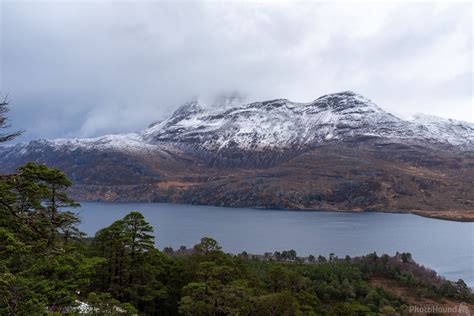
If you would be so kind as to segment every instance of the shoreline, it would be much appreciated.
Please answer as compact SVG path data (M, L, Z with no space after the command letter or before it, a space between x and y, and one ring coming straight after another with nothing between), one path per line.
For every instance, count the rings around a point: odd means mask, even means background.
M296 208L270 208L260 207L238 206L230 206L214 205L200 204L178 203L168 202L164 203L160 202L140 201L121 201L99 200L76 200L80 203L86 202L115 203L124 203L122 204L132 203L161 204L193 205L214 207L237 208L251 208L261 210L291 211L312 212L339 212L352 213L373 212L382 213L405 214L415 215L427 218L441 220L460 222L474 222L474 210L448 210L438 211L416 210L387 210L365 209L339 209L331 208L323 209L325 208L318 209Z
M462 222L474 222L474 211L430 211L416 210L409 213L420 216L434 219L451 221Z

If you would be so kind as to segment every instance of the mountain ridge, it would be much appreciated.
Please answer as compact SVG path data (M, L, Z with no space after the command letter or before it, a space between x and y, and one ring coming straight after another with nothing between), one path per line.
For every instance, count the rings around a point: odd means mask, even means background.
M474 145L474 124L438 118L439 124L456 124L466 128L466 133L459 135L446 128L431 129L424 128L423 122L403 120L383 110L370 100L349 90L341 93L328 94L308 103L292 102L286 99L278 99L260 102L255 102L228 109L207 111L196 102L178 109L170 118L151 128L144 131L144 136L150 140L181 143L192 143L199 142L204 149L213 150L235 146L241 149L260 150L271 148L285 148L308 145L328 140L355 136L375 136L405 139L412 138L426 139L458 145Z
M91 138L64 138L49 140L42 139L33 141L48 142L56 146L81 146L94 145L120 149L121 145L124 149L128 149L144 147L149 149L158 143L174 142L178 143L190 141L183 134L199 135L198 130L205 132L213 132L220 127L219 122L226 128L230 128L228 121L220 122L224 117L241 119L242 112L258 109L279 108L284 107L290 113L270 113L268 117L263 117L263 121L270 123L281 123L281 119L278 115L287 115L283 118L288 118L290 114L304 116L315 117L312 121L306 117L298 117L294 125L274 124L273 133L267 133L267 138L274 137L273 141L260 138L262 149L285 147L292 147L295 143L294 137L306 138L299 145L304 145L312 142L331 140L338 136L333 134L334 130L362 127L351 123L372 124L389 124L372 130L362 129L350 135L363 136L388 137L394 139L420 139L443 142L454 145L474 145L474 124L466 122L419 113L410 116L404 119L385 111L370 100L351 91L346 91L322 96L311 102L303 103L289 101L288 99L277 99L238 105L230 107L226 106L222 109L215 105L211 107L202 106L198 101L189 102L178 108L169 118L152 124L140 133L112 134ZM241 149L249 149L241 143L256 143L249 137L258 134L258 130L268 126L268 124L263 127L260 120L242 125L240 129L232 131L234 134L222 136L234 136L233 142L240 135ZM290 129L305 123L313 124L314 134L308 135L308 126L296 133L290 133ZM206 149L212 150L224 148L229 139L221 140L217 148L211 144L205 144ZM242 117L249 120L253 116L262 115L261 111ZM278 130L282 134L279 139L275 135ZM286 136L286 142L277 142ZM27 142L16 144L24 147ZM8 149L16 145L6 145ZM399 132L402 128L406 135ZM393 127L399 130L393 133ZM258 145L250 149L259 149Z

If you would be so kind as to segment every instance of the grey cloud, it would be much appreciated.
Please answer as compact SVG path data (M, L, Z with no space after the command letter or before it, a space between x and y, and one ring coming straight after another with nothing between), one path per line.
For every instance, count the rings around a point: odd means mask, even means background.
M86 137L109 133L141 130L151 122L167 116L181 103L196 97L208 100L226 93L238 93L246 96L248 101L283 97L298 101L310 101L326 93L350 89L364 94L391 112L420 112L474 121L472 105L472 4L456 2L452 4L426 3L410 4L406 3L372 4L317 3L275 4L196 2L30 2L2 1L1 6L1 74L0 91L9 93L12 104L12 124L28 131L22 139L62 137Z

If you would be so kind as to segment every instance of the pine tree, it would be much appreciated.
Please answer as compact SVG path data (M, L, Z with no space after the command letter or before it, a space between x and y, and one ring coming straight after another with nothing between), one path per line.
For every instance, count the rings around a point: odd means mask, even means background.
M63 312L71 307L77 296L77 292L90 282L91 275L100 260L92 257L86 257L79 249L82 235L77 227L79 220L75 214L69 211L63 212L60 208L77 206L64 191L72 184L63 173L56 169L50 169L43 165L28 163L13 174L4 176L0 181L0 295L0 314L27 314L33 312L39 315L46 310L53 312Z
M122 219L122 223L127 246L130 252L130 256L134 259L137 254L142 253L154 248L154 241L153 228L145 219L142 214L136 211L133 211L127 215Z
M0 101L0 130L8 129L10 126L8 123L8 119L6 115L6 114L9 110L8 105L9 104L6 95L2 101ZM4 133L0 133L0 143L12 140L13 139L22 134L23 131L14 131L16 132Z

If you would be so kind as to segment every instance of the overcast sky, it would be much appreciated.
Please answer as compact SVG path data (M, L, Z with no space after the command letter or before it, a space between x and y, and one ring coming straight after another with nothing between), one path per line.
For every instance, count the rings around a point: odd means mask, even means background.
M353 90L371 99L385 110L396 113L424 113L474 122L473 95L473 7L469 2L425 3L389 2L385 4L369 3L350 4L344 3L266 3L168 2L134 1L28 2L1 0L1 65L0 92L9 94L12 110L10 114L14 126L27 131L21 139L98 136L107 133L139 131L152 122L164 118L183 102L198 97L208 102L218 95L237 92L245 96L248 101L281 98L304 102L313 100L324 94L345 90Z

